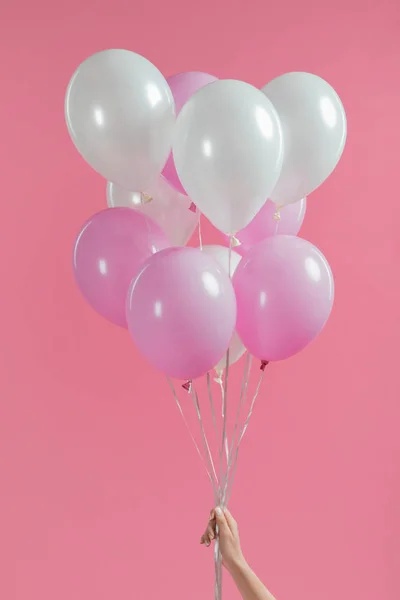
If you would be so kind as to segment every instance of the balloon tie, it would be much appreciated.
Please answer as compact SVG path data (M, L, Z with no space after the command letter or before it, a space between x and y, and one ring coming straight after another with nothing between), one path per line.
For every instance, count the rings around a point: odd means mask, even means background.
M153 199L153 198L150 194L143 192L141 192L141 200L143 204L146 204L152 201Z
M189 207L189 210L194 213L196 213L197 208L195 204L192 201Z
M237 247L241 245L241 244L240 240L233 235L231 237L231 247Z
M223 372L221 369L220 371L216 371L216 375L217 375L214 379L215 383L219 384L220 386L223 382L222 377Z
M276 204L276 210L273 216L273 219L277 221L280 221L281 217L280 211L282 207L282 205Z
M188 381L183 384L182 383L182 388L186 390L189 394L191 392L192 386L192 382L193 381L189 380Z
M264 372L266 368L266 367L269 363L269 361L263 360L261 361L260 370Z

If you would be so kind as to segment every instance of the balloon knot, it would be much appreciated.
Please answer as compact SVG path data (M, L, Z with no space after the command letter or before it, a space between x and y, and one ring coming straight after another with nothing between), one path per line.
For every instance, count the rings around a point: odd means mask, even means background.
M264 372L266 368L269 363L269 361L263 360L261 361L260 370Z
M141 200L143 204L145 204L151 202L153 199L151 195L147 193L143 192L141 192Z
M194 213L196 213L197 209L196 205L192 202L189 207L189 210Z
M232 235L231 238L231 247L237 247L241 245L241 243L239 239Z
M192 385L192 381L188 380L188 381L183 384L182 383L182 388L186 390L189 394L191 391Z
M278 210L274 213L273 218L274 220L279 221L280 221L281 217L280 211Z

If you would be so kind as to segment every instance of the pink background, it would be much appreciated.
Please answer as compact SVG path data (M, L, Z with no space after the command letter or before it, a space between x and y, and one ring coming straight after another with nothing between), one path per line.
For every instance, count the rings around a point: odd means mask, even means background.
M121 600L167 598L172 600L212 598L212 556L198 542L212 500L209 487L164 382L136 353L126 334L97 317L83 301L73 283L70 263L72 240L85 218L105 206L105 183L83 163L70 142L63 121L64 88L77 65L92 52L109 47L125 47L146 55L167 75L184 70L204 70L221 77L237 77L259 85L287 70L309 70L329 79L341 96L349 117L348 147L336 173L310 200L302 234L324 250L336 276L336 303L330 323L318 341L295 359L273 367L244 446L232 506L240 522L244 547L252 564L280 600L397 600L400 596L399 568L400 508L399 364L400 298L398 181L400 9L397 1L338 0L335 4L312 0L278 2L230 0L135 2L131 0L3 3L1 11L1 232L0 569L0 597L5 600ZM238 597L229 585L226 600Z

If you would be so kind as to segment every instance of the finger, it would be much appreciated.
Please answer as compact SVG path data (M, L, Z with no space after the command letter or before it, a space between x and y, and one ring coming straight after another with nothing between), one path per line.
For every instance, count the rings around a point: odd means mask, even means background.
M205 534L204 534L201 539L200 542L201 545L206 545L204 546L209 547L211 543L211 540L209 536Z
M222 535L230 533L230 529L225 515L223 511L220 507L217 507L215 511L216 517L216 522L218 526L220 535Z
M210 511L209 520L210 521L216 520L215 519L215 510L214 508Z
M201 537L200 542L202 544L206 544L206 541L207 543L209 537L208 534L207 530L206 530Z
M211 525L209 525L206 531L206 533L208 537L210 540L211 542L215 537L215 528Z
M202 535L200 543L203 544L210 545L213 539L215 539L215 531L214 527L210 524L207 528L203 535Z
M233 534L234 533L238 533L238 526L236 521L230 512L226 507L224 510L225 517L229 527Z

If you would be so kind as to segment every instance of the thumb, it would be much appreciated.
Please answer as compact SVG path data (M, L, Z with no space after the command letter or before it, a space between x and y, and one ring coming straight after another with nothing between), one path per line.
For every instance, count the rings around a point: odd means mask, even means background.
M215 510L216 522L219 529L219 533L223 535L229 533L229 528L227 520L223 511L219 506Z

